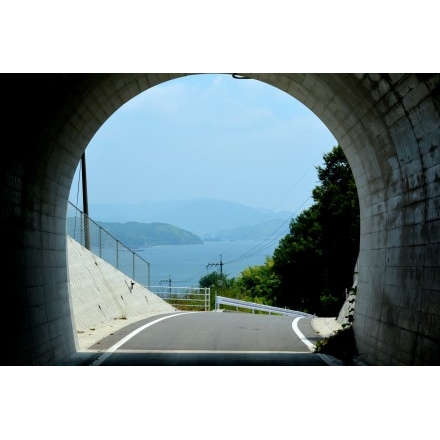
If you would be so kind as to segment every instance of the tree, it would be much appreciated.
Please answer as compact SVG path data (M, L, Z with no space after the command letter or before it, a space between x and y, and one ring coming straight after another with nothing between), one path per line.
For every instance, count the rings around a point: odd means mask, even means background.
M325 286L327 293L332 292L337 295L344 292L345 288L350 288L353 281L353 272L359 251L360 223L358 194L352 172L342 149L338 146L324 156L325 168L317 167L318 175L321 185L315 188L313 192L313 197L319 207L320 212L319 219L322 226L321 245L325 270Z
M276 298L273 297L273 292L277 290L279 284L279 280L272 271L273 263L273 259L266 256L265 264L258 266L248 267L236 278L233 289L238 291L241 299L253 302L262 303L270 306Z
M345 290L351 287L355 264L359 250L359 207L356 187L350 167L340 146L336 146L330 153L324 155L325 167L316 167L320 183L313 191L314 204L291 221L289 234L283 238L274 253L273 271L279 280L279 288L276 293L278 305L320 314L337 314L345 298Z
M212 311L215 307L215 295L231 297L230 293L235 283L235 278L229 278L228 275L223 273L221 274L217 272L213 271L199 279L199 287L204 288L210 288L214 287L215 291L211 289L210 306Z
M220 274L217 272L211 272L199 279L199 287L203 288L208 287L216 286L217 287L225 287L223 288L230 287L232 284L234 279L228 278L227 274Z
M318 306L315 295L309 293L321 289L319 274L323 272L322 261L322 252L320 248L321 226L318 220L318 210L316 206L312 207L302 212L290 225L290 233L280 240L279 246L275 249L273 258L274 262L273 269L279 280L279 288L277 294L278 301L277 305L310 312L315 311Z

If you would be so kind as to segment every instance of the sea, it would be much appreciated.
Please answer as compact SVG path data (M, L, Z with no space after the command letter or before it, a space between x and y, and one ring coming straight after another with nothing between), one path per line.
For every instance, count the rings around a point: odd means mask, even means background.
M245 241L207 241L202 244L157 246L135 251L136 253L150 264L150 286L198 287L200 278L212 272L222 273L229 278L235 278L248 267L264 265L267 257L272 257L279 241L263 242L243 240Z

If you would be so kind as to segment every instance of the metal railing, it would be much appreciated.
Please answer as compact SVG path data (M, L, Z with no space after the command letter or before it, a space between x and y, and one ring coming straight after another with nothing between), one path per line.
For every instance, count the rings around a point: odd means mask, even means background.
M150 283L150 263L145 260L109 233L69 201L67 213L67 234L89 250L128 276L134 281L145 286L149 289Z
M182 287L151 286L149 290L153 293L161 298L171 305L180 310L197 310L210 311L210 288Z
M276 307L255 303L219 296L215 295L215 311L220 310L221 304L236 307L236 310L240 309L238 308L252 310L252 314L255 310L265 312L269 314L280 314L285 315L304 316L311 317L316 316L307 313L283 308Z

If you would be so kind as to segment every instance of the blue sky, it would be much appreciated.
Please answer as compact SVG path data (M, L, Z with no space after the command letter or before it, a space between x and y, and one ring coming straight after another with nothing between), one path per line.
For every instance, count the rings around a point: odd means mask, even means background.
M211 198L242 203L251 207L261 207L279 211L285 210L293 212L300 207L311 203L311 192L318 182L315 166L323 164L323 155L338 143L322 122L301 103L284 92L257 80L238 80L227 74L201 74L173 80L154 87L132 99L110 117L93 138L86 150L88 194L89 205L100 203L140 203L147 200L154 202L200 198ZM82 198L77 174L73 182L70 200L74 203Z

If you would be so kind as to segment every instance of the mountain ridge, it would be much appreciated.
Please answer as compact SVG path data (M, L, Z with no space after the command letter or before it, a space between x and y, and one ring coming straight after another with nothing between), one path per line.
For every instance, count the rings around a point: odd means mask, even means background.
M131 221L145 223L151 223L155 222L166 223L191 232L202 238L216 236L218 232L225 238L226 231L241 228L250 229L273 220L277 220L279 225L291 218L292 213L285 211L276 212L265 208L254 208L235 202L204 198L206 199L197 199L156 202L145 201L137 204L120 203L114 204L89 204L89 216L98 222L113 222L122 223Z

